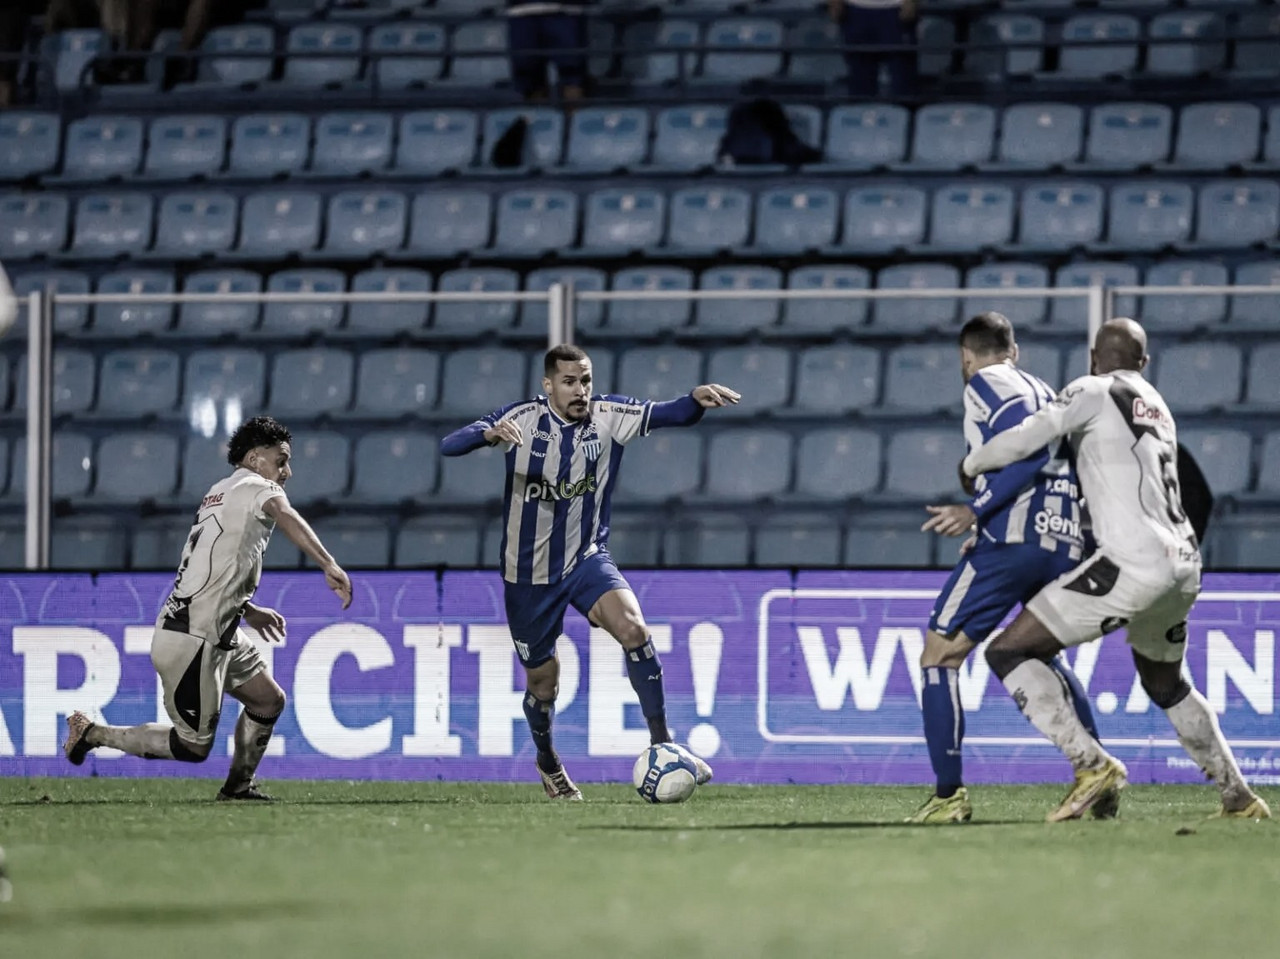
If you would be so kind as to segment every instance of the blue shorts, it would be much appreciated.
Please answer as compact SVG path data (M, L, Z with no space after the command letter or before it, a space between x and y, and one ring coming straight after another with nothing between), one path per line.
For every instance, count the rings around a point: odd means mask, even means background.
M929 629L946 637L962 631L970 641L983 642L1016 605L1026 602L1046 585L1080 563L1065 554L1044 550L1035 544L1000 544L980 543L962 559L952 572L935 602L929 622Z
M504 596L507 618L512 638L521 662L528 668L534 668L554 657L556 643L563 630L563 620L569 604L585 617L603 594L614 590L631 588L617 568L607 550L602 549L580 562L566 577L552 585L535 585L506 583Z

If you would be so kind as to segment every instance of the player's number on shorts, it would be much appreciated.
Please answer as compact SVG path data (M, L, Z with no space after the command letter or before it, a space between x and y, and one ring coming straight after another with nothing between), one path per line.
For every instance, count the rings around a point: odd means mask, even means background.
M1166 491L1167 512L1171 521L1176 524L1181 524L1187 522L1187 517L1182 507L1179 482L1176 463L1176 449L1171 443L1162 443L1159 454L1159 459L1162 481Z

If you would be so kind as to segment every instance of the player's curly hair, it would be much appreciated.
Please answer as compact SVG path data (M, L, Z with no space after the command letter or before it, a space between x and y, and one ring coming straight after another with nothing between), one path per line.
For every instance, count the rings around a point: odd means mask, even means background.
M239 426L230 438L227 456L228 462L233 466L238 466L250 450L260 447L276 445L283 442L290 442L292 438L290 430L270 416L257 416L246 421Z

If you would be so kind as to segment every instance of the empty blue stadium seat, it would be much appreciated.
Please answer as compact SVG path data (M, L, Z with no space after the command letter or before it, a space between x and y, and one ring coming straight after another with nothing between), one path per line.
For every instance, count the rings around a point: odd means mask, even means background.
M773 20L742 17L714 21L707 27L704 43L708 49L704 56L702 74L706 79L741 81L777 75L781 70L783 33L782 24Z
M1197 207L1197 244L1217 247L1242 247L1275 241L1280 224L1280 187L1274 180L1252 179L1234 179L1208 183L1200 188Z
M661 84L680 79L691 80L697 68L698 54L691 49L700 46L702 35L702 25L691 21L663 18L659 23L641 22L628 26L624 40L624 48L633 53L624 59L624 74L634 80L651 84ZM683 48L682 52L663 52Z
M919 74L927 78L936 78L951 71L952 51L956 44L956 33L955 24L952 19L938 16L924 16L919 19L916 28L916 38L919 51L917 59Z
M975 186L965 185L940 186L933 194L929 245L936 248L963 251L974 251L1007 243L1013 234L1014 196L1010 187L998 185Z
M142 520L133 530L130 551L130 570L155 570L172 571L178 564L191 530L190 516L158 516Z
M1041 70L1043 63L1043 48L1045 37L1045 23L1038 17L1025 14L1006 13L985 16L970 28L970 43L990 45L993 49L969 51L965 57L965 71L970 74L1000 79L1011 75L1030 74ZM1033 44L1034 46L1016 49L1002 50L1002 45Z
M241 335L252 330L258 323L260 303L220 300L182 303L175 335L194 337L212 337L228 334ZM199 272L188 275L183 285L183 292L223 296L229 294L260 293L262 289L262 278L259 274L243 270L220 269Z
M263 354L255 350L233 348L229 349L203 349L191 354L186 362L182 403L188 423L205 435L212 436L220 423L237 426L241 420L261 408L264 400L266 377L266 360Z
M352 176L379 171L389 166L392 157L393 121L389 114L370 111L345 111L321 115L315 122L315 142L311 164L312 171L339 176Z
M705 494L715 499L743 502L784 494L790 485L792 466L792 440L787 433L773 429L742 427L722 430L712 435L708 444Z
M1195 103L1183 108L1179 118L1179 127L1174 156L1175 165L1185 167L1202 167L1220 169L1252 161L1258 156L1262 122L1261 110L1252 103Z
M146 349L128 349L109 352L101 358L100 386L97 412L110 415L142 416L172 412L178 403L181 362L177 354L168 350Z
M178 481L178 442L175 436L164 432L149 431L117 433L106 437L98 444L94 499L99 502L120 503L135 503L151 501L168 497L174 492Z
M1221 528L1212 533L1214 566L1218 568L1280 570L1280 515L1253 512L1225 518Z
M1141 316L1143 325L1150 331L1165 330L1187 332L1197 328L1222 322L1226 309L1226 296L1221 294L1186 296L1154 294L1142 297ZM1228 284L1227 269L1219 263L1184 260L1170 260L1159 263L1148 270L1145 280L1147 286L1179 286L1183 287Z
M880 353L873 348L838 344L805 348L798 354L793 409L797 414L842 416L851 412L865 413L877 404L880 391Z
M354 451L354 474L351 497L357 503L392 504L407 500L427 498L435 488L438 456L438 442L434 436L425 435L419 431L379 431L364 434L357 440Z
M662 430L654 433L643 442L643 454L627 457L626 468L619 473L619 491L628 503L659 503L677 499L697 492L701 484L703 467L703 439L697 431Z
M841 530L826 514L787 513L768 517L757 527L755 542L755 562L758 567L830 567L839 565L841 558Z
M905 108L888 104L841 104L832 109L828 119L827 134L823 159L826 165L857 169L878 167L900 162L906 154L909 114Z
M479 128L477 115L469 110L452 109L419 111L405 114L400 118L395 159L395 170L404 173L432 174L451 170L460 170L470 166L474 161Z
M347 489L350 469L350 444L347 438L338 433L327 431L300 431L294 433L291 445L292 454L290 463L293 474L288 483L288 497L293 504L302 504L325 500L340 500Z
M715 250L740 246L746 243L750 228L751 199L748 193L743 189L713 186L709 187L688 187L677 191L671 196L668 246L686 250Z
M439 487L432 501L443 503L462 505L477 505L494 502L502 496L505 451L498 447L483 446L463 456L441 458ZM482 414L474 411L473 418ZM484 410L489 413L494 406Z
M429 191L415 195L412 206L408 247L409 252L429 256L448 256L481 249L487 246L491 235L492 199L488 194L477 190L453 190L449 191Z
M10 396L11 368L8 356L0 354L0 417L4 416L10 408ZM7 483L8 449L8 438L0 438L0 492L2 494Z
M669 565L713 567L746 566L750 559L750 530L745 520L739 515L728 514L702 513L695 518L667 528L663 538L663 562Z
M89 294L89 278L81 272L69 270L44 270L37 272L18 274L11 278L15 296L21 301L25 302L30 293L37 291L44 294L50 291L63 294ZM88 306L72 304L61 304L55 307L54 318L54 332L60 334L75 334L84 328L88 315ZM15 335L25 334L26 310L20 310L15 326Z
M846 196L844 208L844 224L841 245L845 250L856 252L887 252L921 243L924 241L927 206L924 190L912 187L889 185L851 189Z
M597 335L616 336L642 336L653 335L681 327L688 323L691 312L688 300L613 300L608 305L606 323ZM690 271L675 267L636 267L619 271L613 275L612 290L618 292L665 291L685 291L693 289L693 277Z
M755 246L763 251L775 253L796 253L830 246L836 239L837 220L839 213L839 202L833 189L811 186L779 187L762 191L757 197L755 224Z
M1147 181L1126 183L1111 187L1108 220L1108 244L1114 248L1132 250L1152 250L1183 241L1189 238L1193 205L1191 187L1183 183Z
M296 190L268 190L246 196L242 206L240 238L238 250L243 253L274 257L311 251L320 243L321 198L315 193Z
M369 52L374 55L374 76L378 87L389 90L401 90L413 87L420 87L439 78L442 72L446 39L444 27L435 24L413 21L405 23L390 23L377 26L370 31L368 43Z
M564 139L564 117L560 111L545 107L533 108L513 108L490 111L485 118L481 151L482 162L489 163L496 143L518 118L526 118L528 125L525 139L524 156L524 165L537 168L545 168L558 165L561 158Z
M506 82L510 77L506 24L500 18L482 22L465 23L455 29L451 45L453 55L450 74L452 80L468 85L483 86Z
M862 299L786 299L783 304L782 333L809 333L830 332L840 328L854 328L865 323L868 311L867 301ZM787 288L795 290L861 290L870 287L869 274L864 268L851 266L810 266L792 270L788 277Z
M360 68L359 56L363 38L361 29L351 24L329 22L300 24L289 31L286 42L287 57L283 74L284 82L294 86L318 88L341 84L356 79Z
M555 283L572 284L575 293L584 291L601 292L606 289L607 279L604 271L585 267L551 267L531 271L525 278L524 288L526 292L546 292ZM534 336L547 337L548 312L547 303L540 301L526 301L520 307L520 329ZM575 321L578 331L593 331L603 323L604 305L602 301L577 302Z
M1104 196L1102 188L1095 184L1083 182L1057 182L1028 185L1024 190L1019 210L1019 246L1032 250L1061 251L1096 242L1101 236L1103 222Z
M1274 494L1280 493L1280 432L1272 430L1262 437L1257 484L1257 491L1269 498L1274 498Z
M958 395L955 376L959 373L956 352L953 346L913 344L891 348L886 357L885 376L884 409L894 412L928 412L957 409Z
M116 176L128 175L137 171L142 160L143 124L139 118L116 116L94 116L69 122L66 131L63 173L69 177L101 180Z
M68 232L69 202L66 197L50 193L34 194L7 193L0 196L0 260L18 260L58 252L65 246Z
M839 49L843 42L840 27L827 18L806 18L792 25L787 34L786 43L792 51L789 56L786 74L789 78L824 84L843 74L845 65Z
M741 392L741 399L738 404L724 408L721 412L732 417L757 417L761 414L781 411L790 402L791 384L791 355L788 349L780 347L744 345L723 347L712 352L708 364L708 378L710 382L724 384Z
M917 165L953 169L985 162L991 158L995 131L995 111L990 107L978 104L931 104L921 108L916 114L911 161Z
M578 219L578 199L576 193L563 189L542 189L533 188L510 191L499 197L496 220L495 249L512 255L535 255L576 246Z
M1046 169L1076 161L1081 153L1084 127L1083 112L1080 107L1061 103L1026 103L1008 107L1003 114L998 160L1003 164L1034 168Z
M662 542L662 526L652 516L615 512L610 517L608 548L615 561L626 568L658 566Z
M638 107L612 108L583 108L574 113L570 128L568 146L565 163L570 168L586 170L609 170L628 169L642 164L648 151L649 127L649 115L646 109Z
M840 426L807 431L800 438L796 453L795 474L796 494L803 498L837 502L872 493L879 487L881 470L881 441L879 435L867 430Z
M56 114L42 112L9 110L0 114L0 181L20 180L33 175L51 172L57 165L61 141L61 124Z
M1243 374L1243 364L1240 349L1232 344L1220 342L1178 343L1163 350L1159 356L1155 382L1173 413L1201 412L1231 406L1239 401Z
M777 323L779 310L778 299L708 299L698 301L695 308L695 321L691 333L704 336L745 336L755 332L763 332ZM778 290L781 286L781 272L771 267L753 266L725 266L712 268L702 273L699 282L699 289L716 291L743 290Z
M1186 43L1148 43L1145 69L1150 73L1183 76L1193 76L1222 68L1226 58L1226 45L1223 39L1224 27L1222 19L1216 14L1203 11L1178 11L1154 16L1148 26L1148 38L1152 40L1185 39Z
M1140 25L1136 17L1120 14L1080 14L1069 18L1063 25L1061 35L1063 43L1059 59L1059 72L1068 76L1100 78L1104 76L1130 72L1137 66ZM1091 45L1089 41L1108 41L1107 45Z
M66 347L58 347L53 351L52 366L53 377L52 392L53 411L55 415L83 413L91 409L94 404L96 375L93 355L85 351ZM21 361L17 366L16 388L14 405L15 411L25 411L27 407L27 364Z
M309 119L301 114L291 113L254 114L237 118L232 127L232 144L229 156L229 171L239 175L265 179L276 175L293 173L303 168L309 158L311 129Z
M1089 133L1086 149L1086 160L1090 165L1126 168L1135 168L1161 162L1169 157L1172 134L1172 111L1168 106L1146 103L1113 103L1094 107L1091 113Z
M91 441L85 434L61 430L55 430L52 435L51 465L52 469L52 494L55 499L75 499L85 496L88 492L93 473L94 456ZM26 490L26 439L23 435L15 440L11 454L9 492L11 496L23 497Z
M193 434L187 438L183 452L181 470L181 482L176 497L185 506L195 507L213 485L230 474L234 468L227 462L227 441Z
M352 302L348 308L348 320L343 332L357 336L378 338L401 333L421 333L426 324L430 305L426 302L395 301L391 302ZM351 291L355 293L382 293L395 294L429 292L432 288L432 275L420 270L375 268L358 273L352 278Z
M214 28L206 35L200 48L206 56L200 60L200 79L231 85L259 83L270 78L275 42L273 31L270 26L244 24ZM233 55L219 58L217 54Z
M971 268L965 275L965 287L994 290L990 296L967 300L961 310L967 317L988 310L1005 314L1018 329L1025 325L1040 324L1046 319L1047 299L1041 296L1029 297L1010 297L994 291L1017 289L1044 288L1050 285L1047 269L1039 264L1005 262Z
M330 348L317 347L283 351L276 354L271 368L269 408L275 416L316 416L345 410L350 405L354 375L354 359L349 352Z
M1275 296L1262 294L1238 295L1231 297L1230 320L1232 324L1270 326L1280 314L1280 288ZM1271 260L1242 264L1236 268L1235 285L1280 286L1280 261Z
M846 566L868 568L899 567L923 567L932 564L936 537L920 531L918 515L874 514L862 514L846 531L843 561ZM942 555L940 561L950 563L950 556Z
M113 571L125 568L127 541L126 527L114 520L99 517L58 517L52 524L50 543L50 565L56 569Z
M1240 38L1235 43L1233 73L1243 76L1275 76L1280 70L1280 18L1272 11L1264 7L1257 7L1251 10L1242 11L1237 19L1235 34Z
M494 331L504 331L513 326L516 316L516 305L513 301L478 301L441 302L436 304L431 334L458 337L478 337ZM510 270L490 268L486 269L459 269L446 272L439 277L438 292L513 293L519 289L519 275Z
M667 400L687 393L702 382L702 355L697 351L683 347L655 346L651 347L635 347L624 352L618 365L616 388L619 393L644 399Z
M329 200L325 243L324 248L326 253L339 256L365 258L398 250L404 243L408 206L405 195L397 191L385 190L368 191L354 190L337 194Z
M623 187L598 189L587 196L582 245L584 251L592 254L625 253L658 246L661 242L665 224L666 197L662 191L652 188Z
M328 333L338 328L341 323L345 307L342 303L326 299L318 302L272 302L265 305L260 333L265 336L289 339L306 337L314 333ZM342 271L331 269L296 269L275 272L267 283L267 293L296 294L318 294L326 297L345 292L346 278Z
M822 109L814 105L800 104L789 104L784 107L784 113L793 131L800 141L816 149L822 145L824 133L824 114Z
M333 553L342 557L343 564L349 569L373 568L380 569L389 566L392 549L392 535L384 518L377 515L358 516L334 516L321 518L314 523L316 533ZM308 567L314 565L308 559L305 563Z
M227 120L218 115L184 115L157 118L150 123L149 140L144 170L148 175L161 178L180 178L211 175L221 169L226 155L227 143Z
M671 169L692 170L713 165L716 161L719 145L727 126L727 108L719 105L684 105L665 108L658 113L651 162L653 166Z
M1064 382L1061 371L1062 359L1060 349L1048 343L1026 340L1019 334L1017 367L1041 379L1056 391Z
M408 521L398 529L395 545L395 563L397 567L433 566L440 565L459 567L474 567L480 559L480 532L474 520L458 516L432 516Z
M1201 469L1212 493L1217 498L1245 492L1249 486L1252 458L1251 454L1252 442L1248 434L1236 429L1194 429L1179 431L1178 440L1191 454Z
M959 428L947 430L913 429L894 432L888 441L884 493L891 497L920 500L943 496L955 496L957 487L956 466L966 453L965 442ZM953 369L956 363L952 356Z
M224 192L202 191L166 195L161 203L154 247L155 253L179 257L191 257L223 252L230 249L235 240L238 221L238 207L234 196Z
M86 74L86 69L93 60L107 48L107 41L102 31L95 29L71 29L58 32L52 36L53 48L52 52L56 59L55 74L55 86L58 91L65 93L78 91L84 85L93 85L94 79L91 71Z
M153 228L154 204L151 196L139 193L103 193L83 196L77 201L72 239L72 250L79 255L106 258L145 251L150 245Z
M955 321L957 305L955 298L931 298L925 299L894 298L877 300L874 305L872 323L878 330L899 333L915 333L948 326ZM877 278L877 289L904 289L955 288L960 285L958 270L950 265L925 263L896 265L881 270Z
M1138 285L1140 279L1137 267L1131 264L1114 262L1079 262L1059 268L1055 275L1054 287L1120 286ZM1083 331L1087 329L1087 302L1082 296L1069 298L1055 298L1051 304L1050 321L1058 329ZM1112 315L1131 316L1136 313L1136 296L1115 297Z
M440 356L434 352L413 348L376 349L363 353L360 358L355 399L353 410L357 415L381 418L392 418L407 414L420 415L429 412L435 405L440 383Z

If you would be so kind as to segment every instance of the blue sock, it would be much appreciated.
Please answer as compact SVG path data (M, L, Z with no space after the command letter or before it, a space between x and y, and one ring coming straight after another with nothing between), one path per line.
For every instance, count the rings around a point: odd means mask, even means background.
M552 721L554 714L554 702L547 702L537 699L531 692L527 692L523 702L523 708L537 752L537 765L545 772L551 773L558 769L560 764L552 744Z
M1078 678L1059 657L1055 657L1047 664L1065 684L1077 715L1081 723L1095 740L1100 740L1096 725L1087 696Z
M955 668L927 667L924 671L924 685L922 691L922 704L925 736L931 762L937 781L936 795L942 798L949 798L963 785L961 750L965 727L964 713L959 701L958 672Z
M662 681L662 669L661 662L650 638L642 647L624 652L630 682L638 697L643 715L649 727L652 743L666 742L671 738L666 724L664 687Z

